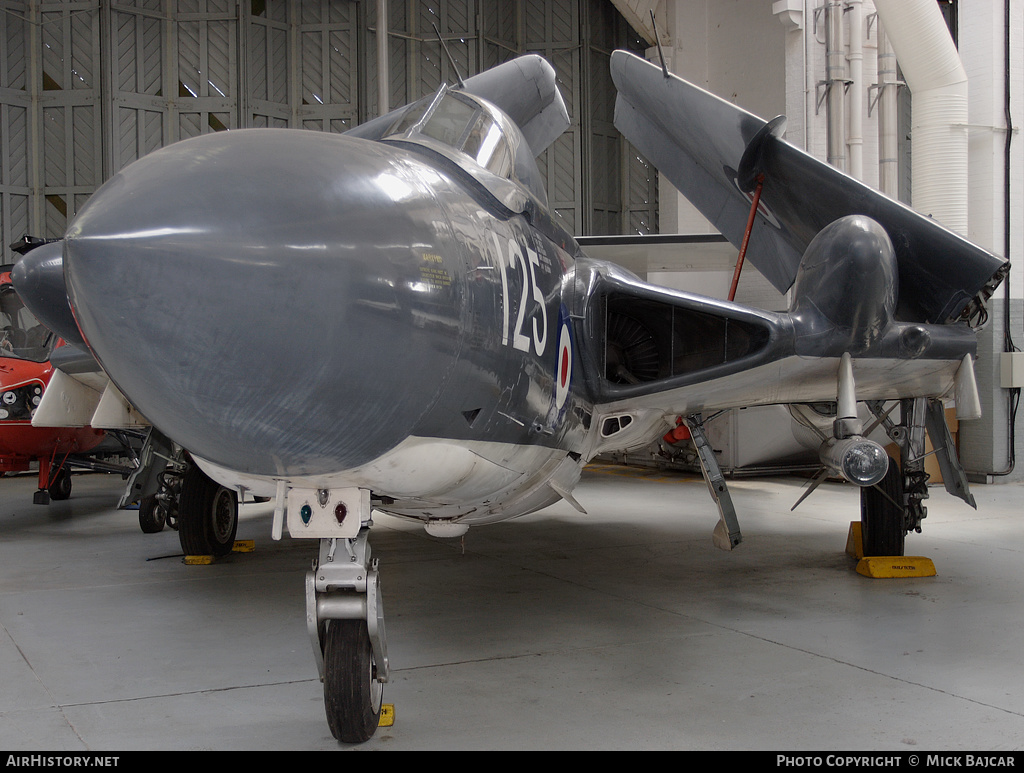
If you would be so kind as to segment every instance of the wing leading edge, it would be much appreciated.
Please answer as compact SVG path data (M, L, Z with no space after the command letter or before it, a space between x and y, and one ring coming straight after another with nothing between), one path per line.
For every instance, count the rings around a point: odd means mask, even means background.
M794 283L803 253L811 241L826 225L850 214L866 215L881 224L891 239L898 263L899 293L898 318L910 322L945 323L974 315L1006 274L1008 263L924 216L781 140L782 122L777 119L769 123L671 74L667 78L660 68L626 51L615 51L611 59L611 74L618 90L614 125L737 247L742 242L756 179L763 175L761 202L746 257L783 293Z

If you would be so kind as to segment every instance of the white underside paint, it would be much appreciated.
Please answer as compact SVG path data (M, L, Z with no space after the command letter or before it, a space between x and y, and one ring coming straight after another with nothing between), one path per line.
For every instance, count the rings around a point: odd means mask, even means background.
M390 513L426 520L457 520L464 523L492 522L525 514L558 500L557 487L570 492L578 480L582 463L572 459L562 450L538 446L524 446L492 442L410 437L370 464L333 474L289 477L285 481L290 488L319 489L359 488L372 491L375 497L386 497L395 501L380 508ZM197 457L196 462L209 476L223 485L259 496L276 497L278 477L246 474L230 470Z
M793 356L718 379L600 406L606 415L625 410L656 409L667 415L684 415L730 408L762 405L836 401L840 358L809 358ZM857 400L891 400L906 397L944 397L952 393L956 374L962 363L958 360L902 360L881 359L853 359L852 364Z
M285 488L322 489L364 489L395 501L383 506L387 512L431 522L466 525L499 521L529 513L572 494L584 462L606 451L626 451L646 445L678 416L732 407L836 400L838 359L791 357L716 380L595 407L589 436L575 460L563 449L492 442L410 437L368 465L327 475L288 477ZM948 396L957 384L957 401L971 404L971 395L961 394L974 380L955 376L963 363L957 361L860 359L852 361L857 400L892 399L908 396ZM61 387L46 390L61 410L45 415L47 425L81 425L98 406L99 384L77 391ZM279 478L238 473L201 459L195 459L205 472L223 485L259 496L276 497ZM606 418L625 415L633 419L627 428L606 437L601 431ZM68 401L75 396L87 411L70 411ZM569 502L581 510L586 503ZM66 379L75 387L81 379Z
M584 462L601 452L641 447L663 430L666 418L739 406L834 401L837 395L839 359L791 357L721 379L595 407L589 437L578 460L562 449L492 442L410 437L371 463L333 474L289 477L284 480L289 488L328 489L356 488L372 491L375 497L395 500L377 507L387 512L427 521L441 521L466 525L499 521L529 513L557 501L575 488ZM909 396L943 397L951 393L960 361L864 360L852 361L857 400L892 399ZM279 477L241 474L197 458L203 470L220 484L260 496L275 497ZM626 414L633 418L628 428L607 437L602 434L603 419ZM586 503L572 503L581 509Z

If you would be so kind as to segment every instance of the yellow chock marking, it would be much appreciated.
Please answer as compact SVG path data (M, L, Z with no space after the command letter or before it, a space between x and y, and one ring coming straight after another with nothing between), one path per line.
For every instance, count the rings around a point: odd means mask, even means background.
M218 557L211 555L186 555L183 562L187 565L210 565L216 561ZM236 540L233 545L232 552L245 553L254 552L255 548L255 540Z
M852 557L859 560L863 557L863 547L861 531L861 523L858 521L853 521L850 526L845 552Z
M936 569L931 559L918 556L873 556L861 558L855 570L861 575L872 578L891 578L924 577L936 576Z
M858 520L850 524L845 553L858 560L856 570L859 574L871 578L931 577L937 574L933 561L929 558L917 556L864 556L862 539L861 524Z
M394 708L394 704L383 704L380 713L378 727L389 727L393 726L395 717Z

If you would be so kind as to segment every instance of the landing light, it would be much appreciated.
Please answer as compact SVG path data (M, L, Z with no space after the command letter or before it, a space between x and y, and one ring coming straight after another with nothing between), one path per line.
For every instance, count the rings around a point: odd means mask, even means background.
M829 440L821 446L819 453L822 462L850 482L863 487L874 485L883 479L888 469L889 458L884 449L877 443L859 436L837 440Z

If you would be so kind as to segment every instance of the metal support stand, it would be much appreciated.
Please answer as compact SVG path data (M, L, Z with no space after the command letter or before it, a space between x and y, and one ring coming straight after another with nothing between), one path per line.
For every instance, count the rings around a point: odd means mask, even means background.
M711 495L719 510L720 519L713 532L713 541L716 547L725 550L731 550L742 541L742 537L735 509L719 464L703 430L703 421L699 413L684 418L695 445L703 474Z

